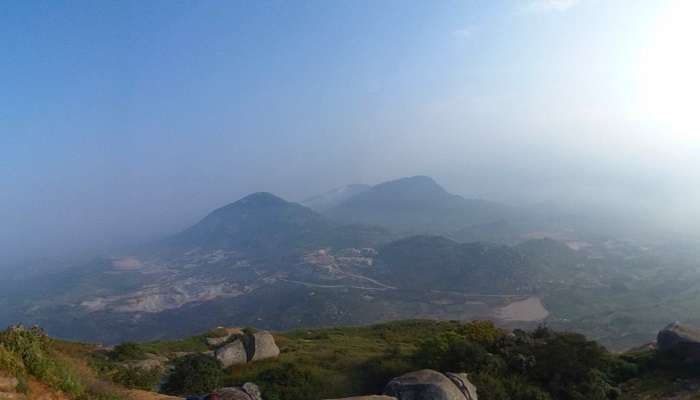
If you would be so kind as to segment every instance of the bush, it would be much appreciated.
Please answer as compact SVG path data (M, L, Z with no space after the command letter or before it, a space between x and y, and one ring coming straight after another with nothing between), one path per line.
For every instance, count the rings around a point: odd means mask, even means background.
M178 395L191 394L203 394L208 393L221 386L224 376L223 370L220 361L211 356L203 354L192 354L179 358L174 363L174 368L163 388L165 392Z
M262 398L269 400L305 400L318 398L323 388L323 381L319 375L307 369L303 369L292 364L286 363L260 373L256 382L262 388Z
M138 344L130 342L125 342L118 345L114 348L110 354L111 358L116 361L139 360L146 358L146 353Z
M493 322L489 321L473 321L464 325L464 334L467 340L475 342L482 346L489 348L493 346L498 340L504 336L504 332L495 326Z
M474 373L478 371L499 374L505 367L503 360L487 351L483 346L455 333L448 333L426 339L420 343L414 357L414 363L420 368L428 368L440 371L454 371Z
M147 369L138 367L118 367L115 372L112 378L113 381L131 389L154 390L160 382L161 377L163 373L162 369L158 368Z
M587 341L583 335L567 333L560 334L549 334L545 343L535 347L534 351L536 363L533 369L533 377L549 390L552 397L559 399L606 399L607 385L600 376L599 369L604 366L604 358L607 354L604 348L592 341Z
M22 359L13 352L7 349L4 344L0 343L0 370L4 371L13 375L17 377L24 375L25 369Z
M71 368L61 362L51 350L51 341L45 333L39 328L26 329L22 327L12 327L0 333L0 344L3 348L1 357L2 361L17 371L19 359L26 373L33 376L54 388L75 396L81 395L84 391L84 387L78 380L76 375Z

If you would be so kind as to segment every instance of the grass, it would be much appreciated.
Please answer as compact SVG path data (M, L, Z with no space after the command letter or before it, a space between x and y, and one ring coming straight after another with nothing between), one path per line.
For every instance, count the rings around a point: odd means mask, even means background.
M384 365L381 360L390 358L397 359L401 357L389 357L400 355L406 356L413 353L421 340L439 332L459 329L462 324L447 321L409 320L362 327L352 327L304 330L297 330L282 334L276 334L275 339L281 351L280 358L272 360L266 360L230 368L229 373L230 384L241 384L248 381L255 381L259 375L285 364L291 364L322 377L324 382L323 395L329 397L366 394L370 390L377 390L367 378L369 374L368 368L378 365ZM399 363L387 367L393 374L407 372L406 368L410 368ZM372 371L372 376L378 371Z
M206 342L207 334L203 334L173 341L157 341L142 343L138 344L144 352L163 355L171 355L180 352L204 352L208 350L208 347Z

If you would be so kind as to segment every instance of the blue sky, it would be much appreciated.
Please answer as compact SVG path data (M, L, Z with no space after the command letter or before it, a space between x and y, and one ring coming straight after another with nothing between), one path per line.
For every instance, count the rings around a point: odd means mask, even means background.
M600 198L619 204L633 197L644 200L639 209L667 203L697 177L692 158L698 148L695 124L681 126L696 133L667 133L664 117L654 118L639 110L641 68L662 18L671 19L693 7L668 12L668 1L578 0L466 1L319 1L277 1L9 1L0 13L0 206L0 247L10 254L25 255L110 246L181 229L211 209L254 191L267 190L295 200L350 182L373 183L398 176L431 174L455 193L516 203L550 200L585 201ZM651 83L663 83L664 69Z

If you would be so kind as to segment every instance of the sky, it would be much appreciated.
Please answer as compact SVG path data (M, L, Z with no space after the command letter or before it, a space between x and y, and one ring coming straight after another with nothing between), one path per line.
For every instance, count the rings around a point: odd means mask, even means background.
M692 229L700 219L700 141L697 114L700 62L698 47L700 4L694 0L632 0L294 1L10 1L0 11L0 248L4 262L84 251L101 251L181 230L213 209L256 191L269 191L294 201L349 183L376 183L401 176L431 175L453 193L517 204L556 202L624 210L674 229Z

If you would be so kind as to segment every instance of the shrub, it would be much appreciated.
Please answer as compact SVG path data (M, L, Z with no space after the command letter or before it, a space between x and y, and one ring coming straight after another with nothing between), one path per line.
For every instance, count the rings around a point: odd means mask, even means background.
M449 371L472 372L482 371L496 374L501 372L505 367L503 360L489 353L484 347L477 343L468 340L464 337L454 333L448 333L439 336L428 338L420 343L414 357L415 364L420 368L428 368L440 371Z
M52 387L72 395L77 396L84 392L84 388L71 368L61 362L51 350L51 341L45 333L39 328L26 329L22 327L12 327L0 333L0 344L4 347L3 363L11 363L17 369L17 361L21 359L21 364L25 367L26 373L35 377ZM14 357L8 355L13 353Z
M131 389L154 390L159 384L163 371L159 368L155 368L149 369L137 367L118 367L115 372L112 378L113 381Z
M130 342L125 342L118 345L114 348L110 354L111 358L116 361L138 360L146 358L146 353L138 344Z
M22 376L25 372L25 368L22 359L13 352L7 349L4 344L0 343L0 370L4 371L11 374L15 376Z
M319 397L323 387L323 381L319 375L310 370L301 368L292 364L286 363L262 372L258 377L257 384L262 388L262 397L268 400L306 400Z
M164 392L181 395L184 394L205 394L221 386L224 376L223 370L220 361L211 356L203 354L191 354L175 360L173 370L164 386Z
M493 322L489 321L472 321L472 322L465 324L463 329L466 339L474 342L488 348L492 347L498 340L504 336L504 332L495 326Z

